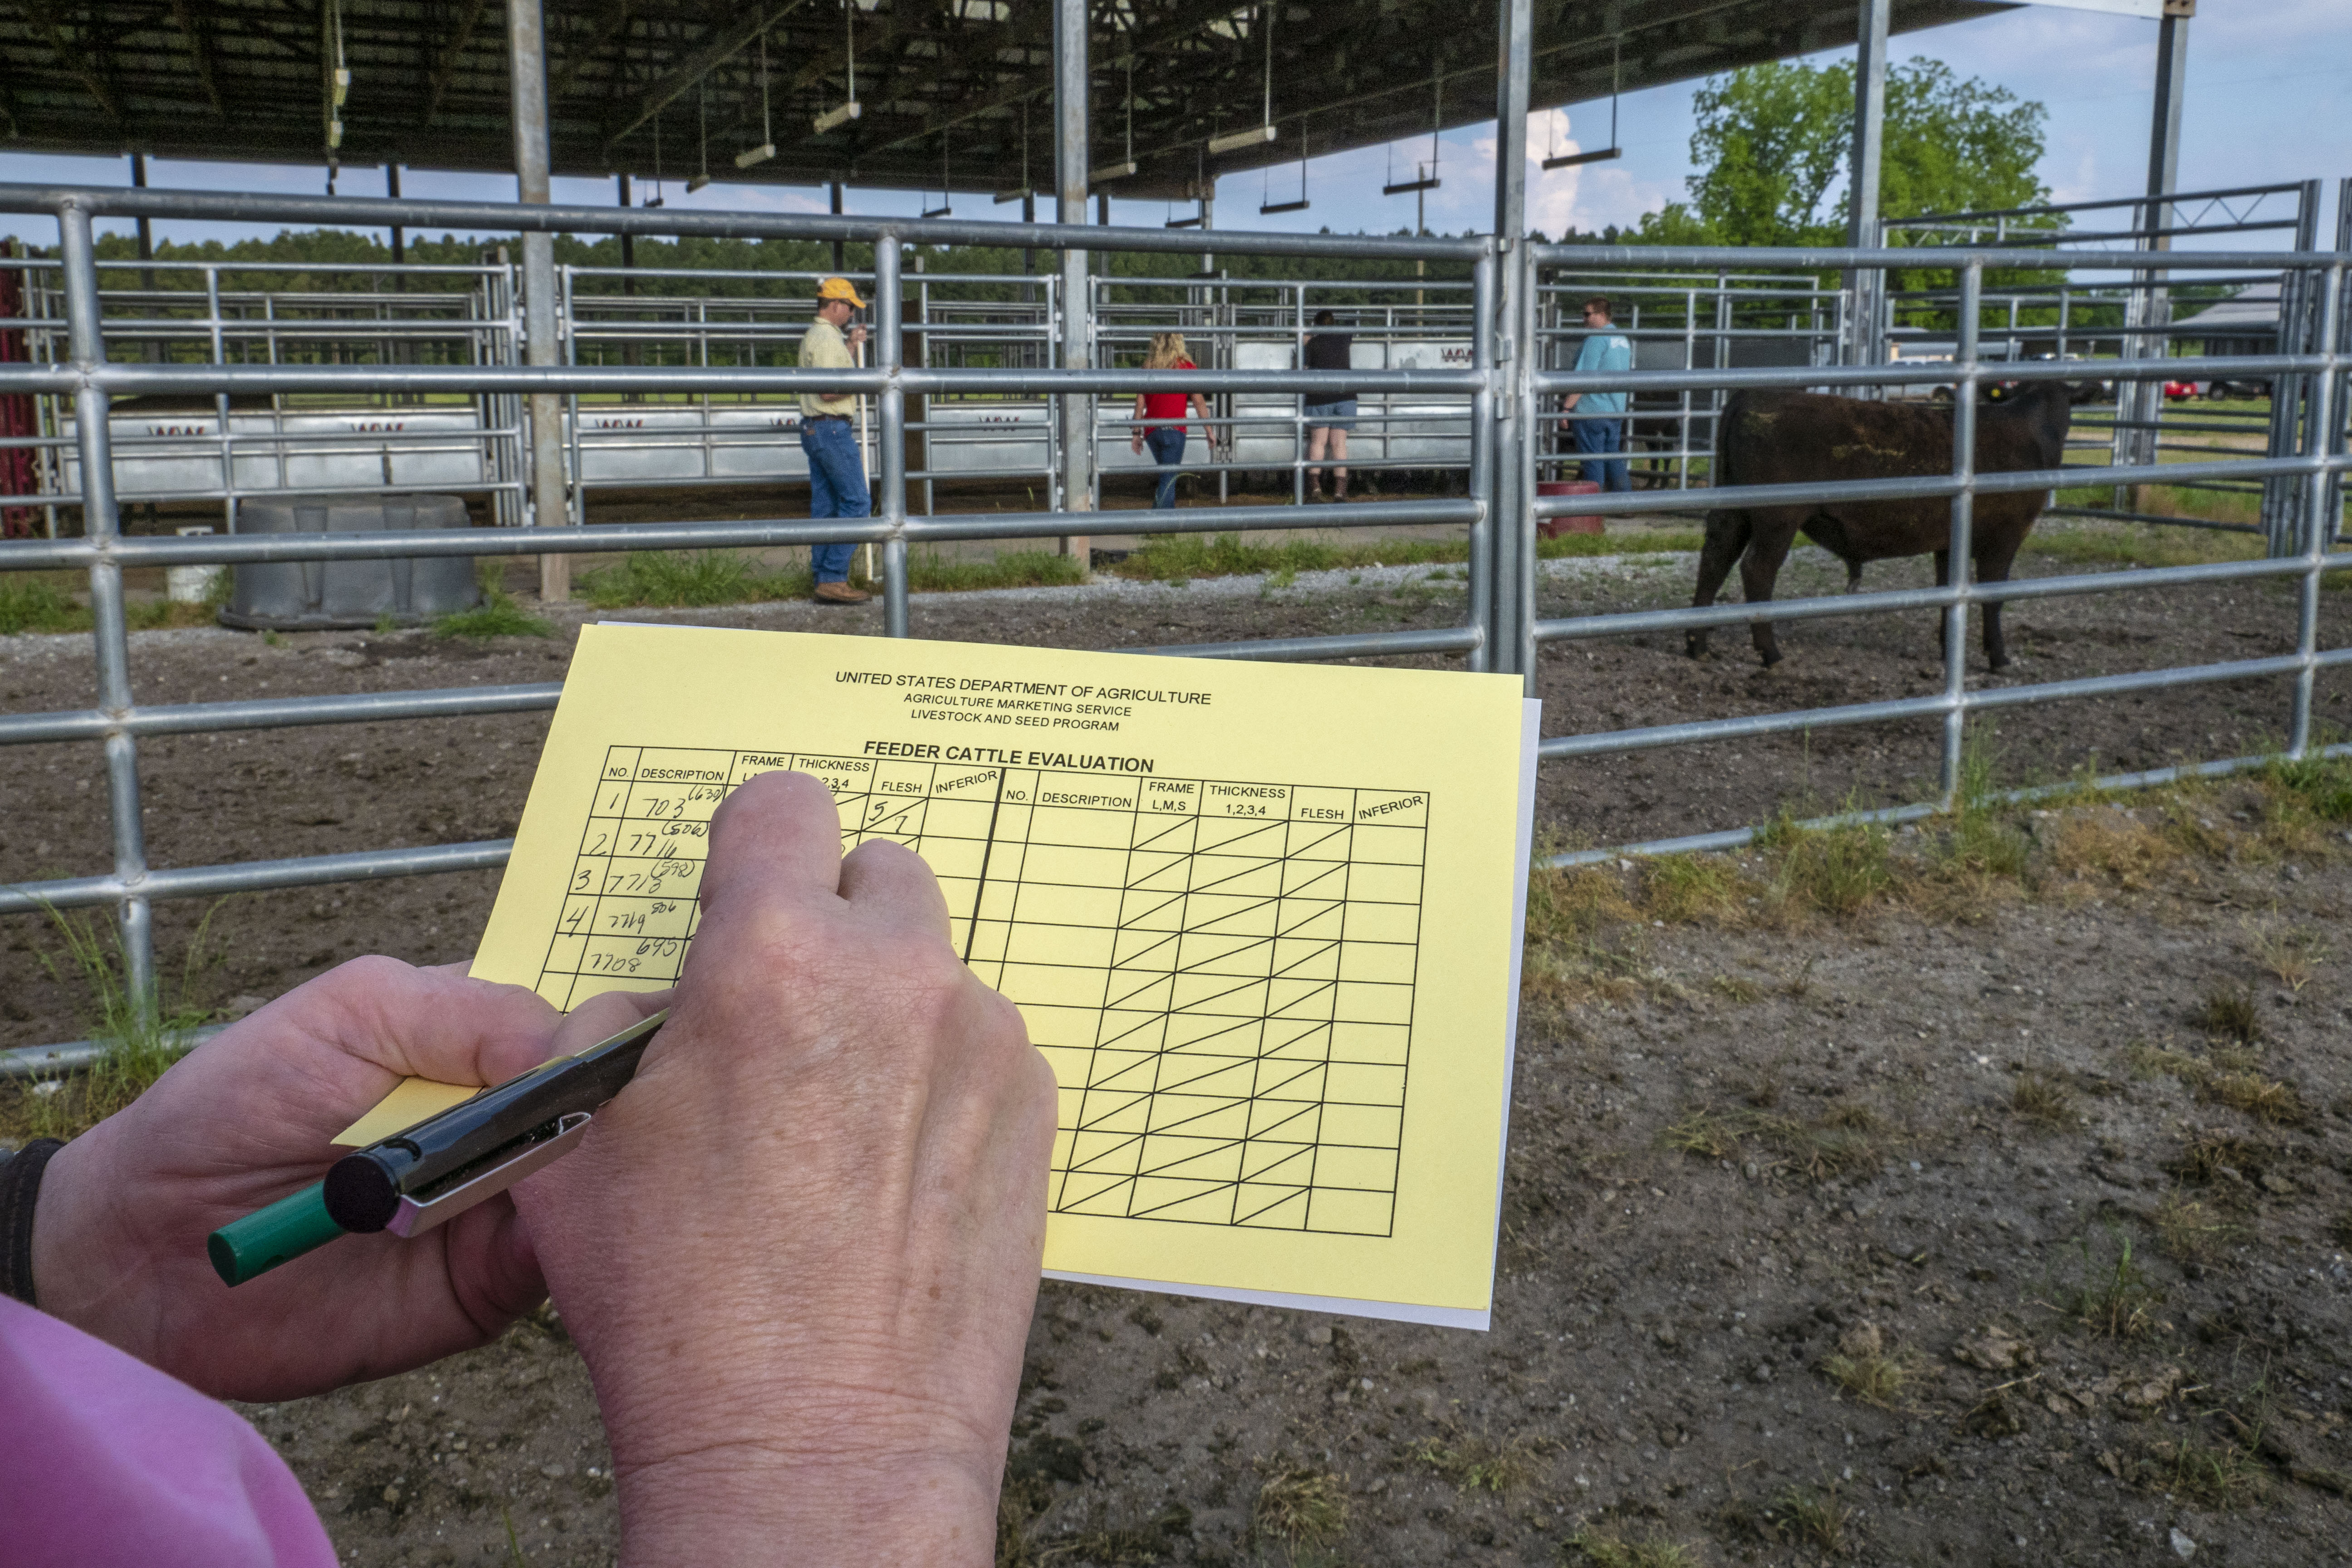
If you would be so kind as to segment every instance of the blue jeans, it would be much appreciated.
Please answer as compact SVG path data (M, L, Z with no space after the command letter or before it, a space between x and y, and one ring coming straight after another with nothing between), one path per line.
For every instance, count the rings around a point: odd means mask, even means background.
M1631 490L1628 464L1622 458L1612 459L1596 455L1621 452L1624 449L1625 420L1613 418L1576 419L1572 425L1576 449L1582 458L1580 468L1582 479L1599 483L1603 492Z
M811 518L865 518L870 514L871 505L861 453L854 430L845 419L803 419L801 428L801 445L807 457L812 491ZM814 545L812 552L814 576L817 583L845 582L856 547L847 542Z
M1156 462L1162 467L1155 493L1154 509L1174 509L1178 472L1171 466L1181 463L1185 456L1189 431L1182 426L1154 426L1146 432L1146 442Z

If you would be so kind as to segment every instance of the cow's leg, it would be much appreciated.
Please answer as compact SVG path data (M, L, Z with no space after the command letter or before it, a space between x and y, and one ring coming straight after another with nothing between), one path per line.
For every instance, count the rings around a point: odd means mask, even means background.
M1772 598L1775 583L1797 529L1793 521L1778 525L1769 518L1752 522L1752 536L1740 563L1744 598L1749 605L1767 603ZM1769 668L1781 659L1771 622L1760 620L1751 624L1752 640L1764 666Z
M1988 547L1977 555L1976 577L1979 582L2006 582L2010 577L2014 557L2022 542L2022 534L2011 539L1997 535L1987 542ZM1984 606L1983 645L1990 670L2000 671L2008 666L2001 624L2001 602L1993 600Z
M1694 608L1714 605L1721 585L1747 546L1750 531L1745 510L1717 510L1707 512L1705 523L1705 540L1698 567ZM1708 630L1698 626L1686 633L1686 653L1694 658L1706 657L1708 647Z

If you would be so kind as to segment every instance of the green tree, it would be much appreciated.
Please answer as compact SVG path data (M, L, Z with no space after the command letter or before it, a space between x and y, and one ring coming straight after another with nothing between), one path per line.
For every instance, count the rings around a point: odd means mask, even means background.
M1693 100L1698 121L1690 153L1701 171L1687 180L1691 198L1644 217L1639 237L1652 244L1813 245L1840 243L1844 237L1853 101L1853 68L1841 64L1765 64L1709 79ZM1959 80L1943 62L1920 58L1901 63L1889 71L1881 183L1881 216L2012 207L2046 200L2049 193L2034 173L2045 149L2046 108L1979 79Z

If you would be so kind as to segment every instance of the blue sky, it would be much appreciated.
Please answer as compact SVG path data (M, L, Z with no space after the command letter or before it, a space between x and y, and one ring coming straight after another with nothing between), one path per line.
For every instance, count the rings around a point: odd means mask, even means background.
M2336 183L2352 173L2352 119L2343 110L2352 68L2352 5L2344 0L2204 0L2191 27L2179 174L2183 189L2323 178L2327 188L2322 241L2332 232ZM2042 175L2060 201L2134 195L2145 182L2158 24L2145 19L2032 5L2016 11L1894 39L1893 58L1929 56L2049 107L2049 142ZM1549 232L1627 224L1685 193L1695 82L1627 96L1620 107L1622 161L1553 173L1529 170L1529 223ZM1306 174L1312 206L1305 213L1260 218L1261 200L1296 197L1297 167L1232 176L1220 183L1218 227L1389 231L1412 225L1412 198L1379 195L1389 174L1382 148L1311 160ZM1428 222L1434 230L1485 228L1491 221L1492 121L1444 138L1442 187L1429 196ZM152 184L198 189L322 192L323 168L171 162L153 165ZM688 197L676 182L666 192L672 206L822 212L825 194L803 189L716 184ZM0 153L0 180L127 184L127 162ZM1532 119L1534 154L1607 145L1610 106L1604 101ZM417 171L404 174L405 195L497 200L511 197L511 177ZM914 193L851 191L853 212L912 216L923 204ZM604 204L614 198L610 181L557 180L556 200ZM1114 222L1155 225L1170 215L1162 204L1113 201ZM166 238L264 232L243 225L159 225ZM958 197L955 216L987 219L1017 215L980 195ZM351 169L340 184L345 195L383 195L381 170ZM0 230L53 244L47 220L0 217ZM1425 139L1395 148L1400 169L1426 153Z

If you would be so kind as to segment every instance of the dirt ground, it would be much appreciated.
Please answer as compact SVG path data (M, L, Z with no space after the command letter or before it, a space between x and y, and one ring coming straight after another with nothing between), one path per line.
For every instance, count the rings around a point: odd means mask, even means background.
M2338 931L2352 903L2352 852L2336 831L2270 834L2259 788L2228 784L2175 804L2169 857L2060 855L2077 827L2133 844L2136 818L2102 807L2030 816L2032 876L1799 920L1665 901L1654 871L1611 866L1559 889L1591 915L1559 931L1522 1022L1494 1331L1479 1335L1048 1284L1032 1332L1005 1509L1008 1563L1496 1563L1610 1562L1611 1542L1685 1545L1694 1563L2326 1563L2352 1558L2352 1067L2341 1044L2352 1001ZM350 1562L598 1563L615 1548L607 1460L583 1371L551 1316L440 1368L251 1415L295 1465ZM520 810L544 716L154 739L141 746L150 858L171 866L508 836ZM1829 730L1546 768L1540 820L1558 842L1619 842L1759 821L1779 808L1918 798L1932 784L1935 733L1916 724ZM1736 631L1699 663L1664 636L1549 647L1539 677L1549 734L1876 700L1937 689L1931 616L1784 626L1785 665L1761 673ZM1321 585L1118 589L919 600L919 633L1090 647L1447 622L1462 613L1460 580L1385 572ZM470 873L234 900L212 911L203 995L237 1013L359 952L440 963L469 954L496 882ZM142 701L553 681L562 673L572 616L553 638L451 644L426 636L142 634L132 658ZM2292 595L2259 585L2035 603L2011 612L2012 679L2039 680L2292 649ZM2259 750L2284 731L2284 683L2255 682L2004 712L1986 743L2004 784ZM107 837L95 747L16 748L0 879L101 870ZM0 921L0 1046L61 1038L78 999L44 972L39 921ZM16 712L84 706L92 688L86 638L0 641L0 706ZM1580 563L1547 582L1546 616L1685 599L1687 560L1620 570ZM785 606L628 616L878 633L879 613ZM1782 579L1784 595L1841 584L1831 564L1807 558ZM168 966L203 910L158 911ZM2235 1040L2210 1037L2216 997L2242 1000ZM2344 687L2322 682L2320 715L2344 728ZM1769 892L1762 859L1713 865ZM1931 852L1934 832L1897 836L1897 855Z

